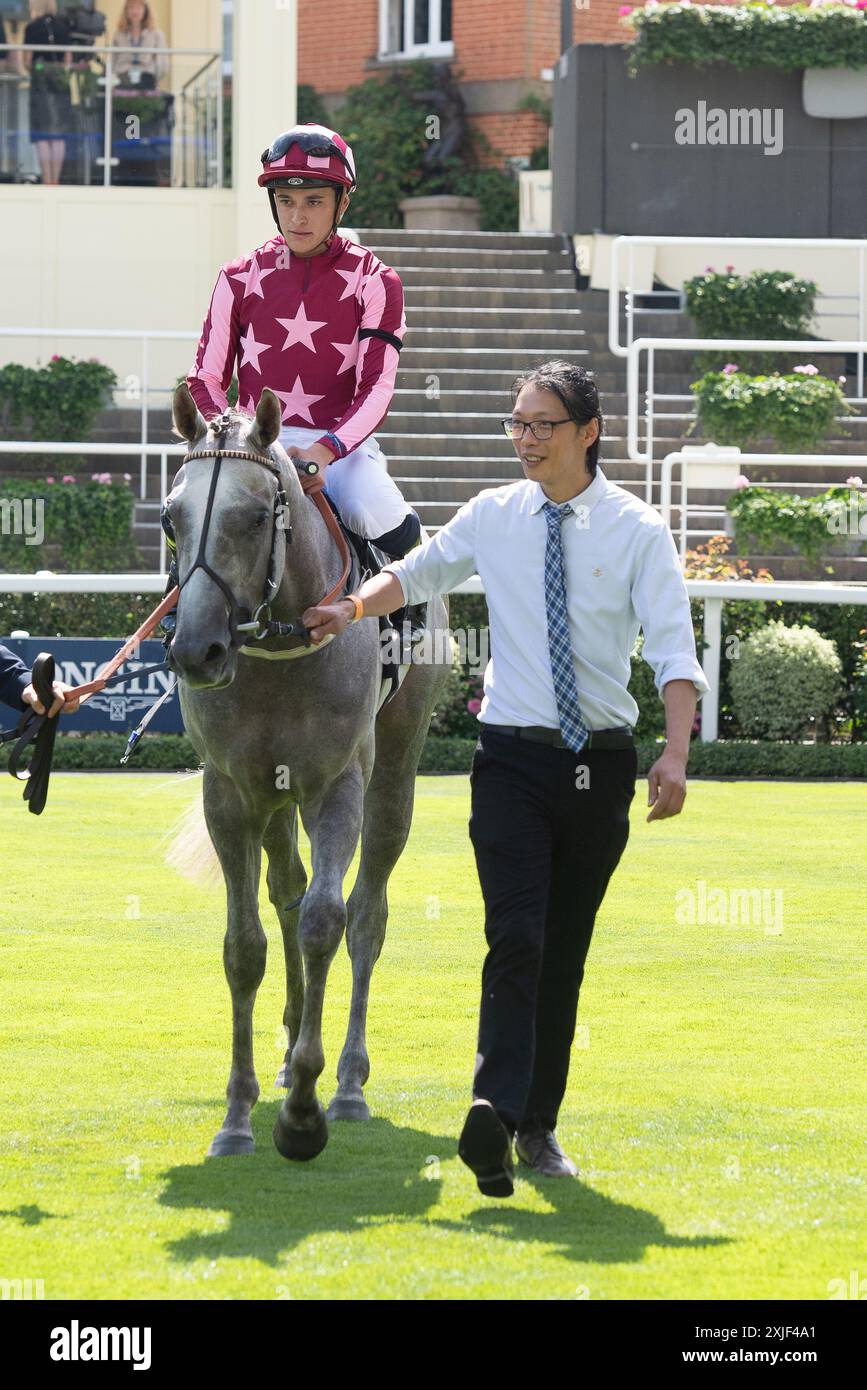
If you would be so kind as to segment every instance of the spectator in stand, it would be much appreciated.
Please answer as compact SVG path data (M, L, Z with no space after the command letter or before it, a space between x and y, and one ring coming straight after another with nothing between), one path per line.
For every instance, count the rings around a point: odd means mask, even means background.
M29 0L30 21L24 30L24 43L28 45L51 45L57 47L57 52L23 52L24 68L30 72L30 139L36 146L44 186L58 185L66 151L66 139L71 130L72 116L69 88L69 70L72 60L71 52L61 50L73 40L67 20L57 14L56 0Z
M155 89L168 70L168 59L165 54L153 51L167 47L163 33L157 26L146 0L126 0L119 22L112 41L112 46L135 48L137 53L117 54L116 64L122 86L151 90Z

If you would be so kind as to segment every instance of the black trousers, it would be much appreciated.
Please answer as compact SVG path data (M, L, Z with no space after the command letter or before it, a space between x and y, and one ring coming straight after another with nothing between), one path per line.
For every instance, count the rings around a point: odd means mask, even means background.
M469 827L485 904L485 932L489 950L484 961L474 1097L489 1100L511 1132L535 1121L554 1130L566 1086L581 983L597 910L628 840L628 810L634 795L637 761L635 748L571 751L488 731L484 725L471 768L472 807Z

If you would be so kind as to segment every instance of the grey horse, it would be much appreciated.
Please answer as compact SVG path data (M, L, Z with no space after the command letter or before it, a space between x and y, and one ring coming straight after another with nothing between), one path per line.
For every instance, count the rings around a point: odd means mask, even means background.
M328 1143L327 1119L369 1119L363 1088L369 1076L366 1018L371 975L383 945L388 911L387 884L410 830L417 767L433 708L447 679L451 657L446 600L437 596L428 603L429 659L411 664L399 692L376 714L381 665L378 620L363 618L330 643L304 649L297 638L267 637L255 651L299 648L299 659L258 659L239 650L251 637L238 633L237 610L259 608L270 562L277 587L271 615L290 624L325 595L341 576L339 552L317 507L303 492L296 468L280 445L281 407L273 392L263 390L254 418L234 410L222 418L219 439L182 383L174 394L174 426L190 447L167 500L183 584L171 653L186 730L203 763L203 818L220 863L228 895L224 963L232 1000L233 1032L227 1114L207 1153L225 1155L253 1152L251 1112L259 1094L252 1049L252 1008L266 965L266 938L257 909L262 847L268 855L268 893L279 918L285 950L287 1051L277 1084L289 1087L273 1130L277 1150L288 1159L313 1159ZM337 1068L338 1089L325 1115L317 1097L316 1083L323 1069L322 1012L328 970L345 931L352 968L352 994L347 1035ZM310 838L312 874L309 885L298 847L297 814ZM347 904L342 885L360 836L361 854L357 878ZM214 488L215 444L227 454ZM281 482L288 508L276 506ZM351 584L361 582L354 560Z

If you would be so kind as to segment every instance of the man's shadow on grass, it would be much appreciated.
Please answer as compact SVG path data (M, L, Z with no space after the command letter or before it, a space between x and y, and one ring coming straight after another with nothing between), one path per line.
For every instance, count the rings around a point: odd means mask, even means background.
M647 1246L690 1249L728 1244L728 1238L710 1234L686 1237L669 1234L655 1213L612 1200L578 1180L545 1180L533 1174L527 1179L555 1210L531 1212L519 1206L524 1169L518 1168L514 1198L485 1200L478 1193L472 1173L460 1166L468 1191L482 1204L460 1220L427 1216L440 1201L443 1183L439 1166L457 1157L457 1137L401 1126L379 1117L363 1123L338 1122L330 1125L329 1143L321 1155L309 1163L289 1163L273 1147L271 1132L280 1101L259 1103L252 1114L256 1153L249 1156L209 1159L170 1169L160 1203L173 1208L227 1213L228 1225L216 1231L191 1233L167 1244L170 1255L179 1262L251 1257L278 1267L288 1252L310 1236L341 1232L350 1234L372 1226L416 1222L461 1234L470 1232L549 1246L551 1252L579 1262L616 1263L642 1260Z

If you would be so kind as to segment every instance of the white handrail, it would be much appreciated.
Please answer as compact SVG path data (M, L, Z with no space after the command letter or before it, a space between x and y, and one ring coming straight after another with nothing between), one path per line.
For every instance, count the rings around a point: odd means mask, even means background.
M780 238L709 236L682 237L629 234L616 237L611 241L609 268L609 350L616 356L626 357L633 342L634 300L634 246L730 246L777 247L828 250L845 249L858 251L857 323L862 337L867 338L867 297L865 293L865 252L867 240L842 238ZM624 244L629 253L629 271L626 289L627 343L621 345L619 333L620 246ZM859 398L864 392L864 371L863 358L859 356L857 372Z
M681 559L685 558L687 533L686 519L687 513L688 473L691 465L706 463L722 463L735 461L739 464L809 467L817 464L850 467L867 465L867 455L831 455L744 453L738 449L712 445L705 460L698 449L671 452L663 458L660 485L660 513L671 530L672 471L675 464L681 464L681 491L679 533L679 550Z
M646 464L645 487L645 500L651 503L653 476L653 426L652 403L647 416L647 434L644 451L639 448L638 433L639 358L642 351L648 351L648 372L652 372L654 350L681 351L725 350L795 352L811 355L818 353L867 353L867 340L842 340L833 342L789 339L714 339L700 338L678 339L654 337L639 337L632 342L627 352L627 453L631 461ZM652 402L652 390L649 395Z

